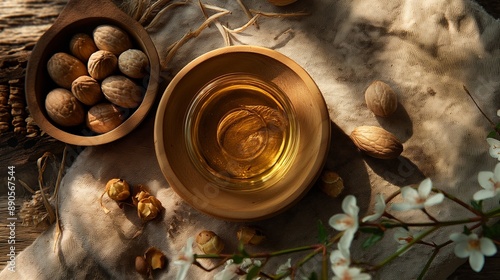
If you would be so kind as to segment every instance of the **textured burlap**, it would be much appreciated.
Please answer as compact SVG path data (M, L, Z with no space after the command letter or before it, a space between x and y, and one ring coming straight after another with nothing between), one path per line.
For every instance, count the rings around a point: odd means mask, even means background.
M333 127L331 147L325 167L338 172L344 180L346 190L339 198L333 199L314 188L297 204L286 212L255 224L261 227L268 236L267 243L248 249L252 251L269 251L315 243L317 220L327 224L328 218L341 211L340 204L346 194L355 194L361 209L360 216L371 213L376 193L388 195L403 186L416 183L428 177L439 187L467 201L478 188L477 171L493 169L496 160L490 157L485 139L490 127L463 88L464 84L488 116L495 119L500 103L500 40L500 23L489 16L476 4L462 0L352 0L340 1L322 0L310 1L302 0L286 8L277 8L262 0L246 2L249 8L265 11L282 12L309 11L309 16L287 19L261 17L258 21L259 29L254 26L235 36L234 44L252 44L274 49L292 58L306 69L317 83L327 103ZM135 255L141 255L150 245L160 248L171 261L189 237L204 229L216 231L226 243L226 253L236 250L235 232L243 224L223 221L201 214L182 201L168 185L161 172L155 156L153 135L154 111L140 127L124 138L111 144L84 149L62 180L59 206L63 231L57 250L53 249L53 226L17 257L16 274L4 270L0 275L4 279L138 279L133 266ZM105 196L104 203L112 212L105 214L97 202L107 180L116 177L122 178L133 184L147 184L167 209L160 220L151 222L142 228L133 208L120 209ZM196 1L169 11L156 25L148 29L161 57L165 56L169 46L190 30L196 29L205 19ZM359 153L347 136L356 127L362 125L382 126L403 141L404 151L397 160L372 159ZM394 116L384 119L375 117L365 105L364 90L374 80L386 81L398 93L399 107ZM431 254L430 247L417 246L378 272L377 279L415 279ZM184 45L169 64L168 69L172 76L196 56L224 45L222 37L214 25ZM397 246L392 237L393 231L388 231L385 238L373 248L362 250L360 245L367 235L360 235L351 247L353 259L377 263L395 251ZM429 279L444 279L464 260L456 259L450 245L442 250L429 270ZM211 4L222 6L233 12L219 21L233 28L246 24L247 18L236 1L212 0ZM465 212L451 203L446 202L428 210L442 220L466 216ZM172 279L178 270L171 262L166 269L154 275L159 279ZM442 229L427 239L438 243L446 240L454 229ZM213 275L193 266L187 279L209 279ZM288 258L295 262L303 255L295 254L271 262L267 268L271 273ZM315 259L304 267L309 271L319 271L320 259ZM409 212L399 217L415 220L426 220L417 212Z

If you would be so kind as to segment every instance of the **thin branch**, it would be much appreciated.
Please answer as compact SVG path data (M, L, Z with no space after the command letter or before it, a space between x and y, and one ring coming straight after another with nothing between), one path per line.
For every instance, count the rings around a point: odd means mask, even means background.
M193 32L190 32L184 35L180 40L175 43L170 47L166 58L163 63L163 68L167 68L166 67L172 58L181 46L185 44L189 39L197 37L209 24L213 22L220 17L221 17L230 13L230 11L223 11L225 12L220 12L215 14L211 16L202 23L198 28L198 29Z
M494 128L495 126L495 124L483 111L477 103L465 85L463 85L463 88L465 91L469 96L471 98L475 105L481 113L488 121ZM498 131L495 127L495 130L499 133L500 133L500 131Z
M285 13L280 13L264 12L256 10L250 9L249 11L254 14L259 14L263 16L270 17L285 18L296 17L307 16L311 14L307 12L303 12Z
M187 0L185 1L172 3L167 6L160 11L158 13L153 19L145 28L148 30L157 25L161 18L163 18L163 15L172 9L179 6L185 5L189 2Z
M158 0L149 7L147 8L138 22L141 24L142 24L148 20L154 10L159 9L157 8L162 7L171 1L172 0Z
M251 11L247 8L241 0L237 0L237 1L244 12L247 16L250 21L254 16ZM260 28L257 22L255 20L254 23L253 23L258 30Z

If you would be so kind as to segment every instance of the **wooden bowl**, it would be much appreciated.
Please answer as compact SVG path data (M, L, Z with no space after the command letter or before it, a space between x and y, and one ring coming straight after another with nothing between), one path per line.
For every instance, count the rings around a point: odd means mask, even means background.
M44 33L35 46L28 62L26 77L26 100L30 113L40 129L56 139L69 144L87 146L99 145L111 142L124 136L136 128L146 116L154 102L157 92L159 81L160 64L157 52L150 37L142 26L123 12L110 1L74 0L70 0L52 26ZM45 109L44 100L49 91L56 88L56 84L52 81L46 69L49 58L56 52L64 52L69 53L69 43L72 36L77 33L83 32L91 35L94 28L102 24L108 24L116 26L126 31L132 40L134 47L142 50L148 56L150 67L149 74L145 79L138 81L146 90L141 104L135 109L126 111L128 115L127 119L118 127L104 134L98 134L94 133L84 125L70 128L64 128L51 121Z
M156 115L154 132L156 155L163 173L172 188L187 202L200 211L218 218L235 221L249 221L267 218L282 212L300 199L315 181L325 161L330 141L330 121L327 108L321 92L306 71L295 62L281 53L265 48L253 46L232 46L215 50L200 56L182 69L169 84L162 97ZM281 172L273 173L273 179L264 180L255 187L244 179L227 177L230 182L225 181L223 176L211 176L212 172L200 170L200 165L190 152L193 139L188 139L192 115L190 111L204 93L206 88L214 82L235 74L256 77L266 83L271 84L284 94L290 105L296 127L291 137L296 144L294 151L288 156L289 161ZM232 97L217 105L223 107L225 103L232 103ZM203 142L205 138L201 135L197 141ZM210 161L209 157L201 160Z

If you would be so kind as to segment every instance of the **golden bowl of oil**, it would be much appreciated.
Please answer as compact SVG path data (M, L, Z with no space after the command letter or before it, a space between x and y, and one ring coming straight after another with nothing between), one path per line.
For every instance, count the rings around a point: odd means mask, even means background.
M158 162L170 186L187 202L195 208L207 214L227 220L246 221L266 218L280 213L298 201L307 191L316 179L324 163L330 141L330 122L325 102L317 86L307 72L295 62L279 52L257 46L233 46L223 48L204 54L188 64L176 75L167 88L159 104L155 122L155 146Z

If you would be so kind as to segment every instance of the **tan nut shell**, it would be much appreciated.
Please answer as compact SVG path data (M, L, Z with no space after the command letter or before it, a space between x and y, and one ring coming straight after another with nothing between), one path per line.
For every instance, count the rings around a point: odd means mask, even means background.
M368 155L376 158L385 159L390 159L397 158L401 154L403 150L403 146L399 140L392 134L384 129L380 127L372 126L361 126L356 128L351 132L350 136L354 143L359 149L363 151Z
M73 36L70 41L70 51L75 57L84 62L88 61L90 55L98 50L92 38L92 37L87 34L83 33L78 33L74 35Z
M147 70L149 66L149 62L148 58L145 53L140 50L136 49L129 49L120 54L118 58L118 67L121 72L129 77L134 78L142 78L147 75Z
M114 200L117 201L122 201L126 199L130 196L130 187L128 183L125 180L117 178L114 178L109 180L106 185L106 191L109 197Z
M75 126L83 123L85 113L83 107L75 97L71 93L69 90L61 88L56 88L48 93L45 100L45 107L49 118L59 125L67 127L71 126Z
M93 78L85 75L86 76L81 76L74 80L71 87L71 91L76 98L81 102L86 105L92 106L99 102L103 97L103 96L99 82Z
M125 31L118 27L111 25L100 25L94 29L93 34L93 38L96 45L99 49L109 51L116 55L118 55L124 51L133 47L129 35Z
M199 249L206 254L218 254L222 251L224 247L224 243L222 241L219 236L217 236L214 232L205 230L199 233L196 237L196 243Z
M75 57L66 53L58 52L51 56L47 63L47 70L49 75L56 84L66 89L71 89L71 85L74 80L80 76L87 75L87 70L84 64L79 60Z
M365 92L365 101L369 109L376 115L382 117L388 117L396 111L398 104L398 100L397 95L389 85L381 81L376 81L372 82Z
M105 97L111 102L116 105L126 108L133 108L138 107L141 102L142 102L144 89L133 81L128 78L124 76L118 75L114 75L116 76L111 76L103 80L101 84L101 89Z
M88 72L92 78L97 80L101 80L111 75L117 68L118 60L116 56L112 52L104 50L100 50L93 53L89 58L87 64Z
M246 244L255 245L261 244L266 238L266 237L260 229L253 227L244 226L239 229L237 233L237 237L239 241L246 245Z
M335 198L339 196L342 192L344 188L343 180L336 172L329 170L324 170L321 175L319 186L322 191L329 196Z
M87 114L86 125L93 131L97 133L105 133L110 131L114 129L120 125L123 121L124 117L123 113L118 106L108 103L100 103L90 108Z

